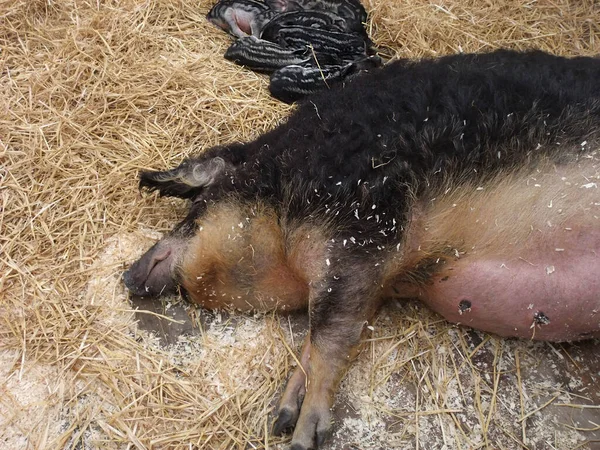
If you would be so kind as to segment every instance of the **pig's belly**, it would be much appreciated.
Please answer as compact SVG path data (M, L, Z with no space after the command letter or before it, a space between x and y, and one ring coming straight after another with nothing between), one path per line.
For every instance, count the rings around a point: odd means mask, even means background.
M587 228L578 230L563 230L533 239L524 247L507 251L502 257L466 255L454 261L449 261L431 278L429 283L421 289L420 296L423 301L450 321L502 335L553 341L576 340L600 336L600 229Z

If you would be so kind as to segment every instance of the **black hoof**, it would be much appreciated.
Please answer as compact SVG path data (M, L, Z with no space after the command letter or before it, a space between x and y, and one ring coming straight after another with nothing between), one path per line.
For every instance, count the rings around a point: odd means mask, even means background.
M274 423L273 428L273 435L279 436L283 434L286 430L292 429L295 425L297 420L297 412L291 410L287 408L283 408L279 410L277 418Z

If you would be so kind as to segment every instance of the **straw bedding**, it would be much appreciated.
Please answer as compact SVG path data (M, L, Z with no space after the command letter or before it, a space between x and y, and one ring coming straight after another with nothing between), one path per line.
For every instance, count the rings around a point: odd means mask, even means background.
M276 125L292 108L268 97L268 80L222 59L230 40L204 20L210 1L100 1L0 0L0 448L284 448L285 439L269 437L269 413L291 367L305 328L303 318L187 311L200 330L180 337L177 343L167 346L139 326L119 277L125 267L174 223L185 209L184 203L138 195L136 177L139 169L164 168L219 142L247 140ZM599 432L597 342L566 346L506 340L452 326L415 303L386 306L366 340L364 350L343 384L335 409L337 441L330 448L594 448ZM365 0L370 15L369 32L386 57L416 57L499 48L539 48L563 55L600 55L600 5L593 0L486 1L472 0L419 1ZM163 306L168 318L176 308L174 298Z

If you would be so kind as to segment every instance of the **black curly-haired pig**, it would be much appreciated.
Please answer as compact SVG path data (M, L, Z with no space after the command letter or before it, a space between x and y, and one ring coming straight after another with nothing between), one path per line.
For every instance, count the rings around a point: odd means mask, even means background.
M187 217L125 272L124 282L133 294L156 296L180 287L192 301L208 308L267 309L287 310L308 308L311 328L300 355L301 366L292 374L278 407L274 433L293 428L292 449L308 449L323 443L331 428L331 408L339 381L358 350L361 335L386 297L417 297L451 321L506 336L561 341L600 336L600 189L598 151L600 147L600 60L582 57L569 59L538 52L497 51L489 54L463 54L416 62L400 60L304 100L286 122L252 142L225 144L186 160L173 170L141 173L141 186L168 196L188 198L192 203Z

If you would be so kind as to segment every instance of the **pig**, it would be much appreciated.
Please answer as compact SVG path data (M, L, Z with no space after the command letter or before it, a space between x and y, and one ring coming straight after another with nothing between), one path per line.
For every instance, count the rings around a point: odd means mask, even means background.
M278 13L265 25L261 31L260 38L274 42L276 42L280 31L284 28L298 26L315 29L328 30L341 32L348 31L352 31L347 26L346 21L333 13L327 11L317 10L298 10L289 12Z
M283 46L294 48L301 48L312 47L315 52L327 54L338 55L340 59L351 61L357 58L366 57L368 50L368 44L363 37L355 33L350 33L316 29L308 27L293 26L284 28L279 31L278 43Z
M269 87L269 91L274 98L287 103L293 103L308 95L313 94L336 83L340 83L347 79L365 71L375 69L381 65L381 59L376 55L349 62L338 64L327 64L326 60L320 59L318 66L314 61L300 65L291 65L278 69L271 75Z
M286 48L274 43L251 36L237 40L229 47L224 56L225 59L230 60L240 65L243 65L255 71L269 73L273 72L291 65L296 65L310 62L314 57L312 52L307 48Z
M318 448L330 434L334 396L343 374L358 352L362 335L384 301L389 297L420 299L448 320L504 336L555 341L568 341L600 336L600 210L598 150L600 146L600 60L586 57L563 58L538 51L521 52L503 50L482 54L461 54L417 61L399 60L330 88L301 102L286 122L248 143L228 143L187 159L171 170L141 172L140 187L163 195L190 199L189 215L124 273L124 283L133 294L155 296L180 289L191 301L207 308L287 310L309 309L309 331L301 349L298 368L292 373L275 411L274 435L293 429L292 449Z
M366 10L359 0L266 0L266 3L272 10L280 12L288 12L302 10L314 10L330 12L336 15L345 21L347 30L359 32L363 29L364 25L368 18Z

